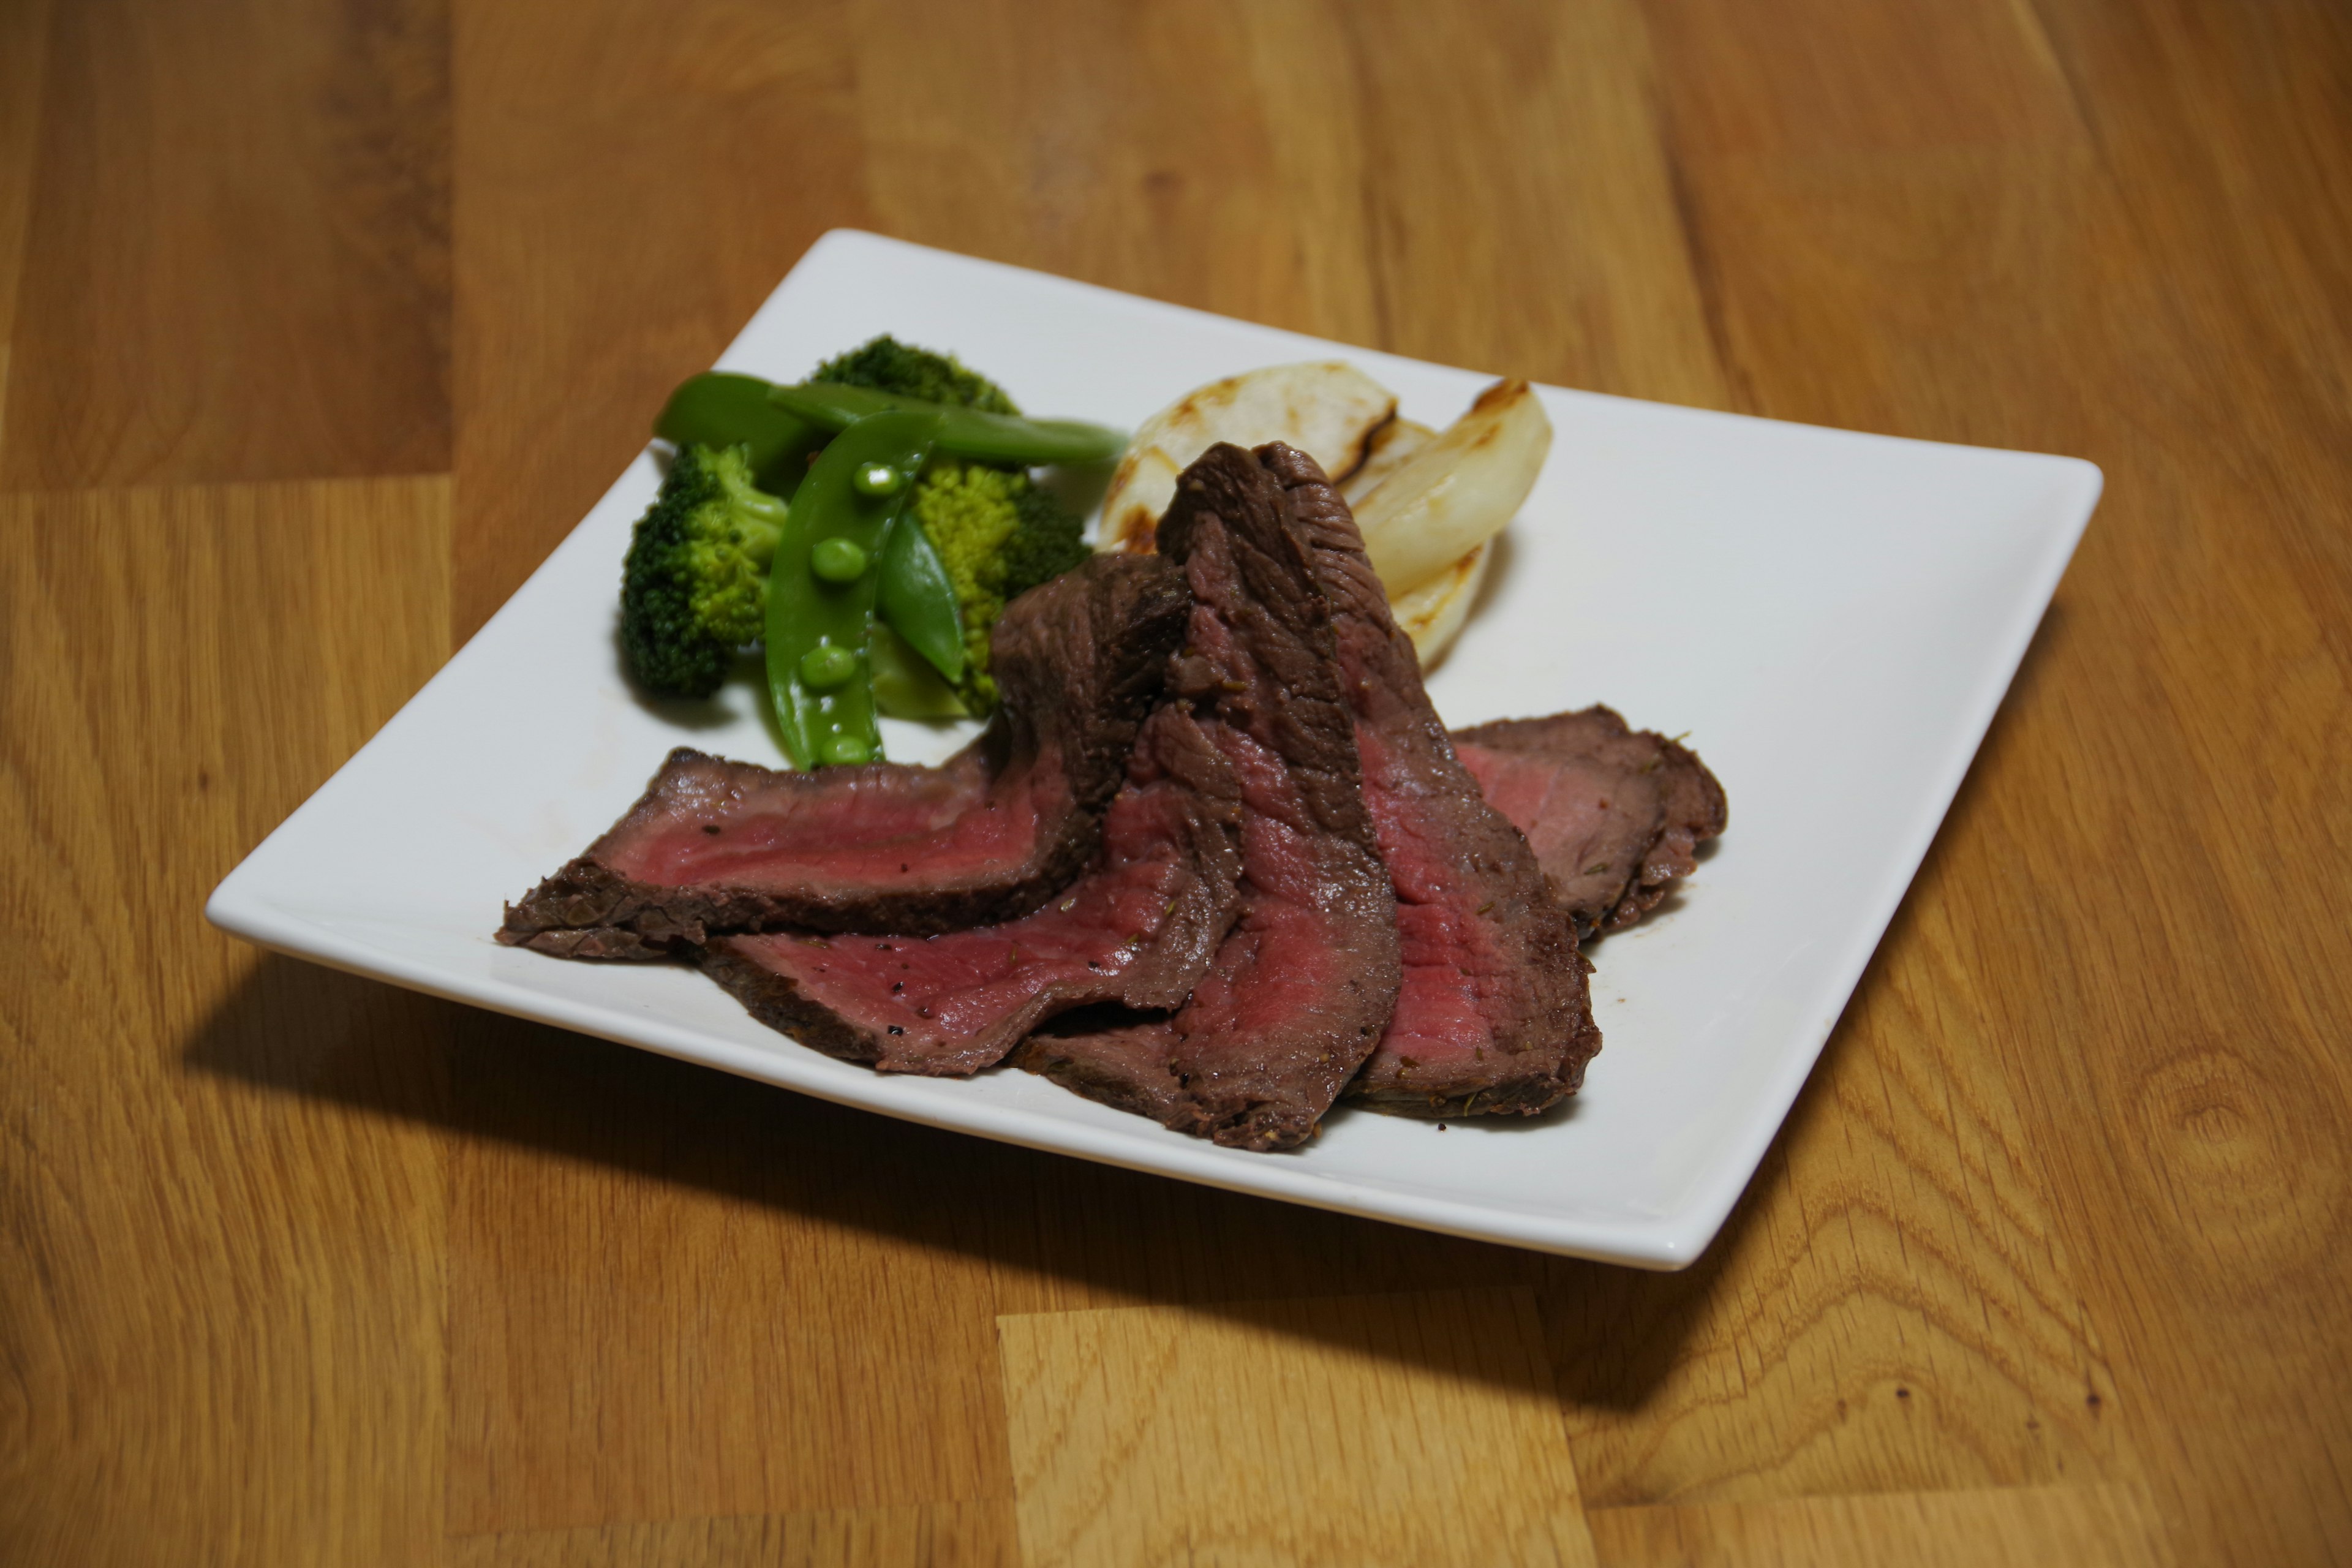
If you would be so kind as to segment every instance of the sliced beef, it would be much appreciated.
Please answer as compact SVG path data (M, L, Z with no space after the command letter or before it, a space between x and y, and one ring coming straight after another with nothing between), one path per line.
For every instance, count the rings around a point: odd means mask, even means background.
M931 936L772 933L715 938L700 950L705 968L761 1019L815 1048L887 1071L959 1077L990 1067L1044 1019L1073 1007L1112 1003L1131 1009L1174 1009L1189 996L1237 913L1239 786L1223 755L1181 707L1165 707L1148 720L1130 764L1129 782L1105 815L1102 850L1093 867L1043 910L1011 922Z
M1185 1005L1170 1018L1034 1036L1013 1059L1077 1091L1231 1146L1270 1151L1304 1141L1378 1041L1395 1005L1399 975L1396 901L1363 798L1352 721L1338 679L1330 606L1313 574L1311 537L1280 480L1246 450L1219 445L1186 470L1158 535L1160 555L1182 564L1195 605L1171 686L1198 710L1203 731L1233 765L1243 798L1241 916Z
M1727 820L1726 794L1711 772L1689 750L1652 731L1633 731L1619 713L1599 706L1540 719L1497 721L1458 731L1453 738L1462 761L1477 778L1488 800L1524 832L1581 935L1630 926L1664 896L1673 882L1695 869L1695 847L1723 833Z
M934 932L1024 915L1066 886L1095 855L1101 819L1185 622L1189 600L1180 574L1150 557L1105 555L1023 596L1006 610L993 634L992 657L1002 704L988 731L939 769L886 763L781 773L682 749L672 753L641 800L586 851L509 910L498 940L570 958L655 959L718 933L778 929Z
M1395 1013L1379 1047L1347 1090L1349 1098L1394 1113L1450 1117L1506 1112L1535 1114L1576 1089L1600 1042L1575 938L1523 836L1488 801L1458 760L1424 689L1414 647L1394 621L1348 505L1309 458L1284 446L1261 447L1257 458L1285 487L1313 546L1313 572L1331 605L1338 665L1352 714L1364 795L1397 898L1403 976Z

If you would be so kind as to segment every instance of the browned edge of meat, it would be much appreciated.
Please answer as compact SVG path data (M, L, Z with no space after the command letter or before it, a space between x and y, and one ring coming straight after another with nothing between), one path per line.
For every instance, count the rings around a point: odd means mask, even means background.
M1281 484L1251 452L1220 444L1186 469L1158 533L1160 555L1182 563L1195 602L1185 645L1170 681L1233 763L1244 795L1242 914L1184 1007L1170 1020L1032 1037L1013 1059L1076 1091L1224 1145L1263 1151L1292 1147L1307 1139L1381 1036L1395 1003L1399 973L1394 894L1362 796L1351 716L1339 689L1328 602L1312 575L1309 541Z
M1066 885L1096 853L1101 813L1118 789L1139 725L1156 700L1191 604L1179 573L1157 558L1103 555L1017 599L1001 617L991 643L1001 705L987 731L939 769L885 763L798 773L674 751L640 801L593 845L508 910L497 939L562 957L635 960L663 957L719 933L784 928L928 933L1019 917ZM753 870L693 874L697 856L730 868L745 865L732 835L750 835ZM789 850L760 850L787 836Z
M685 952L758 1021L811 1048L845 1061L872 1063L882 1048L871 1029L808 999L790 976L776 973L737 949L735 937L719 936Z
M1352 710L1363 794L1396 896L1403 976L1394 1014L1379 1047L1346 1089L1347 1099L1387 1113L1433 1117L1539 1112L1579 1089L1587 1062L1601 1047L1575 936L1524 836L1491 805L1456 755L1423 685L1417 652L1395 621L1348 503L1308 456L1279 444L1259 448L1257 459L1280 480L1312 547L1312 571L1331 608L1340 685Z
M1013 921L929 936L778 932L718 937L698 951L706 969L761 1020L832 1055L871 1064L883 1072L962 1077L992 1066L1042 1021L1072 1008L1105 1005L1161 1012L1182 1006L1239 912L1239 785L1224 758L1180 704L1158 708L1139 737L1127 786L1105 814L1103 850L1093 866L1045 908Z
M1496 806L1526 833L1581 936L1629 928L1665 897L1674 883L1695 870L1696 847L1723 834L1727 825L1727 798L1717 778L1692 751L1655 731L1635 731L1615 710L1598 706L1542 718L1495 721L1454 732L1453 740Z

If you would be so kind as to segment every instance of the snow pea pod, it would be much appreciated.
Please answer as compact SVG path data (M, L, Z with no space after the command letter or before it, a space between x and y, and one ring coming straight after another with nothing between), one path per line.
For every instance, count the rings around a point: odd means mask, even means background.
M773 384L759 377L713 371L690 377L675 389L654 426L656 436L680 445L698 444L719 449L739 445L748 447L754 482L766 492L790 498L806 474L809 458L832 434L776 405L768 395Z
M850 424L824 448L793 501L771 564L765 615L766 669L775 712L787 751L798 766L845 765L879 760L881 750L872 688L867 630L880 591L880 565L895 531L917 526L901 517L937 437L937 417L924 413L888 411ZM879 465L896 471L904 480L882 490L871 483L870 471Z
M961 608L952 584L933 543L918 520L909 516L890 532L879 567L878 606L880 618L948 680L960 680L965 671L966 653Z
M767 395L776 407L824 430L843 430L854 420L884 411L919 411L936 414L940 421L938 448L944 453L977 460L1028 466L1095 464L1110 461L1123 450L1127 438L1118 430L1076 420L1043 420L938 404L842 384L810 382L773 387Z
M883 716L909 720L935 721L970 716L961 698L924 657L917 652L886 624L877 621L870 628L868 650L876 703Z

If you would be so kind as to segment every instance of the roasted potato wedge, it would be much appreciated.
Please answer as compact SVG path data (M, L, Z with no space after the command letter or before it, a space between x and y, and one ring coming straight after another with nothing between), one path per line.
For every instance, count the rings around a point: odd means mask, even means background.
M1308 453L1328 474L1343 479L1362 465L1370 437L1394 420L1396 396L1343 361L1267 366L1200 387L1144 422L1115 470L1102 511L1101 548L1150 552L1156 525L1173 496L1178 475L1212 445L1227 441L1253 447L1277 439Z
M1481 543L1424 584L1391 601L1391 609L1396 621L1412 641L1423 669L1432 668L1461 630L1478 595L1496 550L1491 540Z
M1534 486L1549 449L1553 432L1538 397L1525 381L1506 381L1488 388L1456 424L1414 447L1353 506L1370 559L1392 602L1438 577L1509 522Z

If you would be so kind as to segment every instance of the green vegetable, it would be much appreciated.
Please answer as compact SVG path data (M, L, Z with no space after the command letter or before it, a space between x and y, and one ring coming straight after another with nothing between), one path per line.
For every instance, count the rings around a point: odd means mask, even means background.
M769 564L786 518L784 503L752 485L747 451L739 446L718 449L689 444L680 448L654 504L636 524L624 566L621 637L629 669L647 691L665 697L708 697L720 686L738 649L761 637Z
M990 631L1007 599L1081 563L1089 552L1079 538L1083 523L1028 480L1026 466L1049 459L1000 448L985 463L936 458L912 509L922 528L896 533L882 566L882 617L957 689L954 694L912 679L885 681L881 653L875 654L877 694L886 710L903 717L928 717L942 698L982 713L994 705L994 685L986 673ZM818 366L809 380L824 387L800 389L838 397L846 387L999 416L1021 413L1004 389L951 358L884 336ZM1109 433L1082 426L1097 442L1115 451ZM943 437L941 451L955 450Z
M744 446L754 482L764 489L789 499L805 474L809 459L830 434L781 409L767 398L772 384L757 377L713 371L690 377L675 390L654 426L655 435L681 446L699 445L714 448Z
M1009 599L1081 563L1092 552L1080 537L1082 521L1037 489L1026 474L940 458L924 475L912 500L912 513L932 542L961 608L967 663L957 682L965 706L983 713L995 705L995 685L988 672L990 632Z
M877 602L881 619L949 681L961 680L967 669L964 623L957 593L925 525L900 527L892 531L880 564Z
M810 568L817 577L829 584L852 584L866 573L870 563L866 551L850 539L835 537L818 541L811 549ZM861 489L860 494L873 494Z
M856 656L848 648L831 643L823 643L803 654L797 668L801 680L812 689L822 692L845 686L858 670Z
M941 419L937 446L941 452L968 458L1026 466L1099 464L1116 458L1126 445L1126 436L1107 427L1076 420L1039 420L964 407L843 384L812 382L772 388L768 396L776 406L823 429L840 430L855 420L880 412L898 410L934 413Z
M939 721L966 717L970 710L937 669L885 623L877 621L870 626L868 653L877 708L887 716L907 720Z
M789 753L801 768L861 763L881 754L868 659L868 623L877 601L880 573L870 566L881 554L916 489L901 484L889 495L864 494L855 481L861 468L879 462L912 475L929 458L937 433L937 417L926 414L893 412L857 421L837 435L810 468L772 552L765 608L767 673L776 716ZM835 545L853 546L867 567L847 581L826 580L814 567L821 546L840 562L847 557Z
M735 480L785 494L803 485L820 447L870 413L933 413L961 442L923 473L897 453L847 467L833 500L917 517L922 524L863 533L786 526L806 553L789 574L801 594L836 589L869 603L882 623L869 630L863 663L845 624L795 639L782 656L771 638L770 682L793 754L806 766L877 741L854 714L866 694L893 715L930 718L990 709L996 694L987 668L991 628L1007 600L1086 559L1079 521L1029 481L1028 464L1100 460L1119 448L1115 433L1071 421L1026 421L1003 388L953 359L883 336L818 366L811 387L778 388L757 377L715 372L690 378L675 391L655 430L681 446L680 483L699 472L688 451L734 447ZM721 681L738 648L766 626L770 577L758 568L774 547L773 528L739 542L753 565L711 573L712 586L683 565L649 576L630 661L656 690L707 694ZM794 737L794 717L837 710L849 727ZM786 406L800 396L824 415L815 422ZM696 603L726 612L697 621Z
M952 356L907 345L886 334L819 365L808 379L863 388L939 404L1004 415L1017 415L1021 412L1001 386L964 366Z
M1007 602L1084 563L1095 552L1083 541L1084 520L1061 504L1055 497L1031 480L1013 497L1019 521L1002 554L1003 594Z

